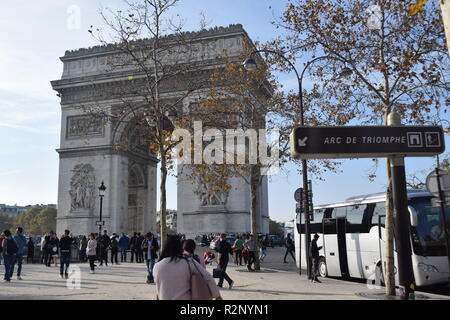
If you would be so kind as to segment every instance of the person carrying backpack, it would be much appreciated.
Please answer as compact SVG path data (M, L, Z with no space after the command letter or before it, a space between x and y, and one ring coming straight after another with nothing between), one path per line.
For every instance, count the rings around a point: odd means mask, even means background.
M14 270L14 266L16 262L16 255L18 251L18 248L16 243L12 237L11 233L9 230L5 230L4 233L5 238L2 244L3 254L5 269L4 281L5 283L9 283L10 282L13 275Z

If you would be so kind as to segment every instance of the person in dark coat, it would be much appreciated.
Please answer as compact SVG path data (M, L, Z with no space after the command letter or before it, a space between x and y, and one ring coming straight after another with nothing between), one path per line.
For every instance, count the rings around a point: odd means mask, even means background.
M32 237L30 237L27 243L27 258L26 260L27 264L28 264L30 260L32 262L30 263L34 263L34 254L35 246Z
M135 261L134 260L135 254L136 256L136 261L137 259L136 248L137 236L137 232L134 232L134 233L130 240L130 248L131 258L131 262Z
M233 252L230 244L227 242L225 234L221 234L221 235L218 246L218 261L219 267L223 272L222 277L219 278L218 286L222 288L224 279L228 282L229 286L230 290L235 282L227 275L226 270L229 260L229 255L232 255Z
M108 248L109 248L111 244L111 240L107 233L107 230L104 230L104 234L100 237L100 266L102 266L104 261L106 266L108 265Z
M292 257L295 263L295 258L294 254L295 248L293 241L291 238L291 234L289 233L288 233L285 240L285 244L286 250L284 258L284 263L287 263L286 259L289 253Z
M110 242L111 256L111 264L115 264L113 263L119 264L118 262L118 258L119 244L117 239L118 237L114 232Z
M65 230L64 233L59 241L60 261L60 277L63 278L68 279L68 272L71 260L71 252L72 244L74 243L74 239L71 234L69 230Z
M145 239L141 234L142 233L138 233L136 241L136 262L141 263L145 262L144 261L144 257L142 247L142 245Z
M87 240L86 236L82 236L81 241L80 239L79 250L79 256L80 262L86 262L87 260L87 255L86 253L88 240Z
M317 244L317 240L319 239L319 235L316 233L314 236L314 238L311 243L311 255L313 268L312 273L311 282L316 283L321 283L321 281L317 279L318 274L319 258L319 252L322 248L322 246L318 247Z
M53 231L50 231L48 236L45 237L45 266L50 267L53 256L58 254L58 241Z

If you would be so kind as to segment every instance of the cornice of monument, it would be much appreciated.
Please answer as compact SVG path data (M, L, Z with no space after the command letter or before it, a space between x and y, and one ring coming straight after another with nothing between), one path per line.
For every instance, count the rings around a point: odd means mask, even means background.
M140 159L147 162L150 161L155 167L159 160L155 155L151 154L144 154L141 152L137 152L129 150L114 150L115 145L109 144L111 145L105 145L84 147L62 148L54 150L59 154L60 158L77 158L82 157L93 156L101 154L106 155L125 155L130 156L133 158Z
M127 92L124 88L130 87L130 81L142 89L142 85L147 79L143 76L136 76L134 80L128 80L125 73L121 73L115 77L107 74L98 76L82 78L77 78L58 80L51 82L53 89L61 94L61 104L85 103L91 101L116 99L123 97L142 96L145 92L135 91ZM210 71L208 68L201 70L194 70L186 74L180 79L168 79L160 88L161 94L180 92L187 90L181 83L185 84L194 79L207 76ZM173 90L174 86L177 90Z
M213 37L222 36L233 34L242 34L249 39L250 39L247 33L241 24L231 24L226 27L215 27L198 31L184 32L180 34L184 39L198 41ZM64 56L60 58L63 61L71 60L77 58L96 55L107 54L116 50L117 42L116 44L100 45L87 48L83 48L72 50L67 50ZM133 44L139 45L146 44L151 44L153 40L151 37L130 42ZM179 35L171 34L161 37L160 39L168 42L178 40Z
M108 83L110 85L116 85L113 83L123 81L129 82L128 77L132 74L135 79L145 79L145 72L131 72L128 70L124 71L113 71L89 75L85 75L77 77L69 77L50 81L51 84L54 90L58 91L66 88L83 87L87 87L104 83ZM190 63L194 66L196 64L203 66L197 69L193 67L192 69L186 72L186 76L210 72L210 68L219 66L216 59L209 59Z

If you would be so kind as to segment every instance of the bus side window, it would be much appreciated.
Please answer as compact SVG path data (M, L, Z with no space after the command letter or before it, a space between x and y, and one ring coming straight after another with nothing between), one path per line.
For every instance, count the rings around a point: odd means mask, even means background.
M384 218L386 208L385 203L386 202L379 202L375 204L375 206L372 217L371 225L374 226L378 225L379 221L379 217L380 215L384 216L381 218L381 226L384 227L385 227L385 216Z
M314 210L314 221L318 223L321 223L324 216L324 213L326 209L318 209Z
M371 221L373 214L375 206L375 203L369 203L366 208L364 212L362 224L365 229L366 230L362 232L370 232L370 231L371 225L372 227Z
M339 218L344 217L345 219L347 211L347 207L337 207L336 209L335 207L332 213L332 218Z
M318 209L314 210L314 220L311 222L310 227L310 232L313 233L322 233L322 222L325 209Z
M329 208L325 209L323 216L324 220L326 218L332 218L332 216L333 208Z
M347 230L345 230L349 233L359 233L366 232L366 228L364 228L363 223L363 217L366 210L366 205L364 204L362 205L356 205L348 206L347 209Z

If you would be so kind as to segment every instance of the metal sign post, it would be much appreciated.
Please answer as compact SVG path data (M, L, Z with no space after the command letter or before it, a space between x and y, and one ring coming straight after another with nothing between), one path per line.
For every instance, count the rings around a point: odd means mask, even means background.
M303 188L297 188L294 194L294 198L296 202L296 213L297 217L296 224L297 231L299 235L299 246L298 251L299 249L299 274L301 277L301 246L302 236L301 221L301 217L303 206Z

